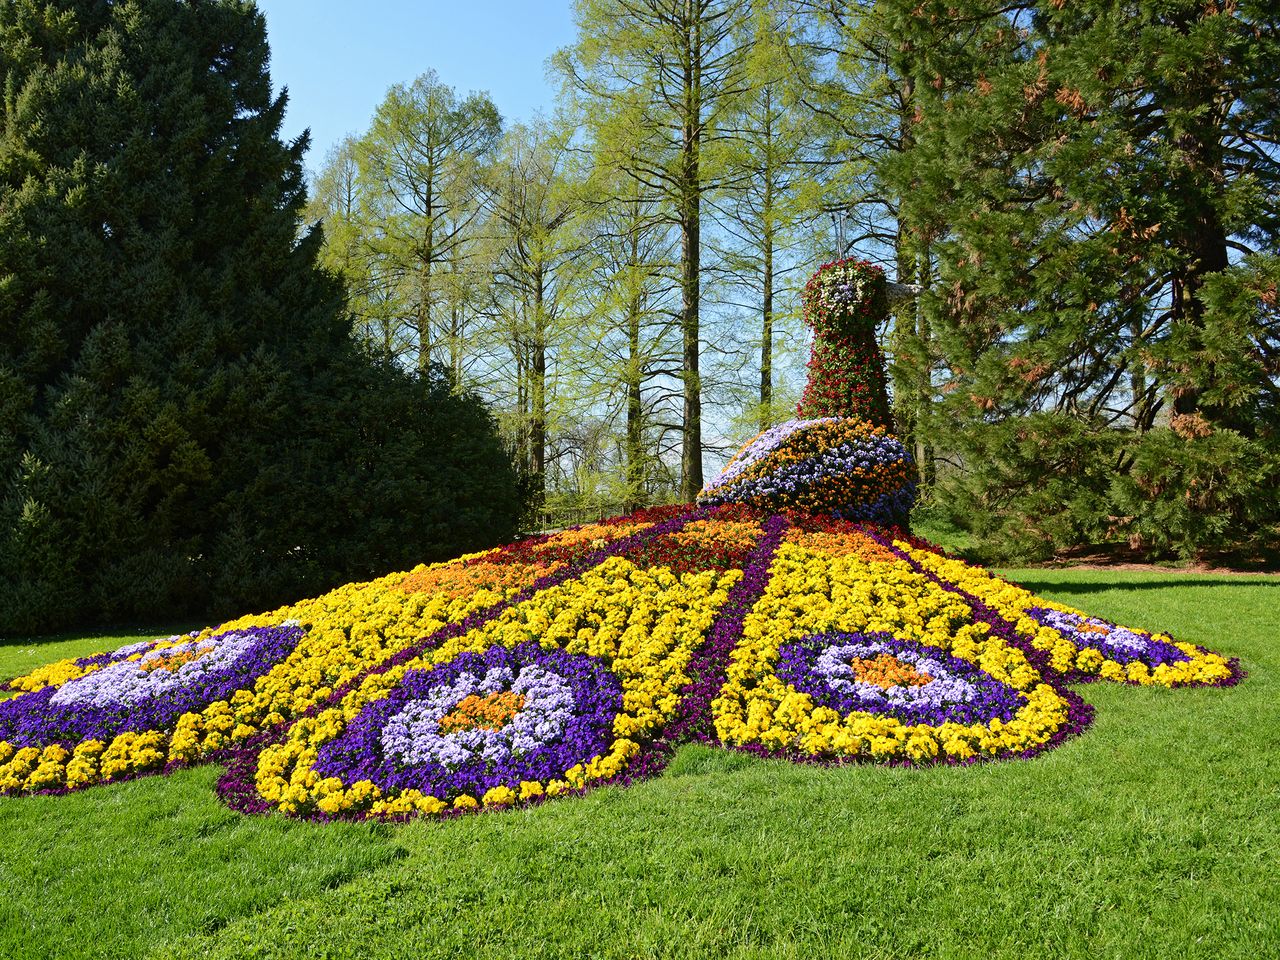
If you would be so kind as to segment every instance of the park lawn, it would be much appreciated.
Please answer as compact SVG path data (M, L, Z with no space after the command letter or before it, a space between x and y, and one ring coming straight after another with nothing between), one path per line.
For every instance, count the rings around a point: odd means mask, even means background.
M359 824L319 825L230 814L212 795L213 767L93 789L76 796L0 799L0 956L470 958L709 957L1252 958L1280 953L1280 710L1280 579L1174 574L1027 570L1008 574L1041 594L1121 622L1164 630L1242 659L1251 677L1237 689L1163 690L1096 683L1077 688L1099 711L1085 735L1034 761L920 770L803 767L698 747L682 748L665 775L648 782L518 811L396 826ZM52 645L0 643L0 677L37 662L125 641L61 639Z

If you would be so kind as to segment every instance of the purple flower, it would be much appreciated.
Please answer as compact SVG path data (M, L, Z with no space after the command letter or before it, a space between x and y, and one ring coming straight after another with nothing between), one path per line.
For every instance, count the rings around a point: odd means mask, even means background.
M795 509L825 513L844 519L889 523L903 523L915 501L916 485L914 462L902 443L890 435L875 431L868 423L851 417L791 421L773 428L757 437L716 477L707 484L698 498L701 505L712 506L735 502L776 510Z
M387 792L415 789L444 799L466 793L478 796L501 784L518 791L521 781L558 779L574 766L605 754L613 742L613 722L623 705L620 680L598 658L543 649L531 641L510 649L496 645L482 654L465 652L431 669L410 671L386 698L373 702L354 718L342 735L319 748L315 769L319 775L338 777L348 784L368 779ZM460 704L505 696L516 708L498 721L471 723L458 719Z
M1122 664L1141 662L1152 667L1190 660L1189 655L1169 642L1158 640L1148 633L1136 631L1110 623L1101 619L1039 607L1027 609L1027 615L1039 623L1056 630L1079 647L1097 650L1109 659Z
M791 420L775 426L761 433L747 444L724 469L721 473L706 483L702 492L706 494L730 481L763 458L774 451L792 434L817 424L835 422L836 418L821 418L809 420Z
M831 707L843 716L856 711L891 716L907 724L988 723L994 719L1011 720L1027 700L1021 693L971 663L928 645L896 638L886 633L854 633L833 632L808 637L782 645L776 670L778 677L801 693L809 694L817 705ZM919 683L886 686L863 680L856 663L887 657L918 677Z
M131 644L112 653L83 659L79 665L102 665L98 669L57 686L48 687L0 702L0 738L18 746L41 746L53 743L73 744L92 739L110 740L120 733L169 729L183 713L197 711L240 690L252 688L254 682L287 656L303 635L301 628L289 625L239 630L156 649L157 640Z

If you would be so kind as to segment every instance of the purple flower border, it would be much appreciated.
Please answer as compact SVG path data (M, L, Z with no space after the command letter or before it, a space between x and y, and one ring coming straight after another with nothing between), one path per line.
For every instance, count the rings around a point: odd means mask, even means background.
M387 697L369 703L348 725L341 735L321 746L313 768L320 777L337 777L347 784L368 779L388 794L416 787L426 794L467 793L479 796L499 785L517 789L521 781L561 778L566 770L606 752L612 740L613 722L622 708L623 693L619 679L597 658L558 649L546 650L532 640L509 648L497 644L480 653L466 652L435 668L410 670ZM467 670L483 674L496 667L508 667L514 672L527 665L542 666L559 676L572 690L572 715L560 736L541 742L537 748L496 762L473 757L453 770L436 760L409 761L389 754L382 745L383 731L388 720L412 701L443 685L454 683Z
M872 712L911 725L921 724L935 726L948 722L967 724L988 724L995 719L1008 723L1027 702L1026 694L990 675L975 663L961 659L940 648L897 637L888 632L827 630L782 643L774 672L779 679L801 693L808 694L815 704L828 707L843 715L855 712ZM933 659L968 685L975 698L958 701L911 702L900 704L885 703L852 691L838 688L817 671L816 662L829 647L871 643L887 649L892 654L924 655Z
M671 747L686 741L709 743L718 742L714 729L711 706L726 681L731 656L741 637L746 618L768 587L772 562L790 523L784 515L778 514L766 519L762 538L743 567L743 576L734 586L704 642L695 653L689 668L692 680L681 689L678 712L662 740Z
M207 760L224 764L226 769L215 786L216 793L230 808L246 814L267 813L272 807L257 794L255 782L258 756L265 747L285 742L289 728L300 719L314 716L339 702L368 678L409 662L455 638L487 625L507 610L530 599L537 594L579 577L612 557L624 555L659 537L677 532L688 524L709 517L712 508L696 507L667 520L607 544L559 570L541 578L509 598L470 615L459 622L447 624L386 660L372 666L336 689L324 700L314 704L291 722L259 733L237 746L215 752ZM352 817L342 814L335 816L317 812L309 818L324 821ZM641 757L635 757L633 767Z
M943 579L928 569L894 544L892 536L881 533L866 525L859 524L859 531L909 564L913 569L944 589L961 597L973 609L974 619L988 624L992 633L1023 652L1031 663L1043 675L1063 683L1090 683L1102 680L1099 675L1085 672L1074 667L1067 671L1059 671L1051 665L1049 655L1033 646L1031 641L1019 634L1013 624L976 596ZM1230 676L1208 683L1174 683L1169 689L1224 688L1239 685L1248 675L1237 657L1226 658ZM1141 686L1139 682L1126 679L1115 682L1133 686ZM1204 654L1214 653L1206 647L1196 644L1196 649ZM1013 586L1017 584L991 573L993 578ZM950 559L942 549L933 548L939 556Z
M254 627L225 631L210 638L215 641L228 637L251 637L252 644L234 660L211 675L201 675L193 684L149 695L133 703L119 702L109 707L81 704L66 707L50 702L64 684L47 686L0 702L0 738L17 747L42 747L57 744L69 749L88 740L110 741L122 733L141 733L169 728L182 714L205 707L253 684L273 667L288 657L304 633L292 624L272 627ZM84 659L114 667L125 660L112 662L109 654Z

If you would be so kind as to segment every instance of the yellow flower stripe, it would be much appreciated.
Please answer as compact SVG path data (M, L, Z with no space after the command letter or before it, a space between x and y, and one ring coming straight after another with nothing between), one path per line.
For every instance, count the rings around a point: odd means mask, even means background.
M895 545L931 573L969 593L994 609L1038 649L1048 653L1053 668L1065 673L1073 669L1114 681L1128 681L1144 685L1175 686L1211 683L1231 677L1232 672L1226 658L1188 643L1178 642L1166 634L1152 634L1154 639L1170 643L1186 654L1190 660L1151 666L1138 662L1120 664L1093 647L1082 647L1052 628L1039 623L1025 612L1032 608L1039 607L1088 617L1084 612L1063 604L1038 597L1027 590L961 561L944 557L931 551L916 548L903 541L895 541Z
M546 795L556 796L617 775L640 748L638 741L652 738L675 715L681 687L690 680L687 670L694 648L701 642L741 571L693 573L677 578L665 568L642 570L617 556L571 582L552 589L506 611L489 624L454 639L419 658L370 677L335 706L293 725L284 743L263 749L255 781L262 797L287 814L319 810L329 814L363 812L374 815L437 814L449 809L507 806ZM338 737L366 706L388 695L408 671L446 662L464 651L482 653L497 643L510 647L532 640L543 646L602 658L620 679L624 704L614 723L615 740L608 753L576 766L550 782L523 782L518 791L501 786L478 798L464 795L450 800L410 790L387 796L369 780L347 785L336 778L323 778L314 768L320 746Z
M725 686L713 705L716 730L722 741L735 745L755 743L773 750L795 749L811 755L865 757L879 760L990 757L1023 751L1046 742L1068 720L1068 704L1027 661L1022 652L989 635L987 625L973 622L965 603L916 572L904 561L867 561L855 553L833 557L785 542L775 557L770 584L744 623L743 637L732 656ZM826 631L887 632L899 638L932 645L970 662L1029 698L1012 721L993 720L990 724L908 725L894 718L856 711L845 718L783 682L775 672L781 646L791 640Z
M243 690L196 713L182 714L172 732L121 733L108 744L92 741L78 745L71 753L59 746L19 748L0 740L0 793L81 787L163 767L168 762L191 763L216 750L247 739L265 728L288 722L367 669L444 626L503 600L521 588L505 580L500 589L477 588L461 598L444 593L407 593L398 588L404 579L436 568L456 567L484 554L473 554L449 562L397 573L366 583L347 584L324 595L266 613L243 617L201 632L200 638L240 628L297 622L306 633L288 657L257 680L252 690ZM13 684L18 689L38 689L52 682L64 682L100 668L81 669L71 659L40 668ZM542 568L529 566L525 578L530 583L543 573ZM158 643L159 649L190 640L182 636Z

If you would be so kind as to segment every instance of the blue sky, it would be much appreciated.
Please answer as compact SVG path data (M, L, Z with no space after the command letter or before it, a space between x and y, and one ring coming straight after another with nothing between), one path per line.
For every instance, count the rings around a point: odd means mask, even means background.
M271 76L277 89L287 85L290 98L283 134L290 139L309 127L313 136L307 167L318 169L328 149L348 133L362 133L390 85L408 81L430 68L457 91L487 90L507 122L529 119L537 109L551 112L557 87L546 80L545 62L555 50L573 41L571 0L418 0L360 0L257 0L266 18L272 54Z

